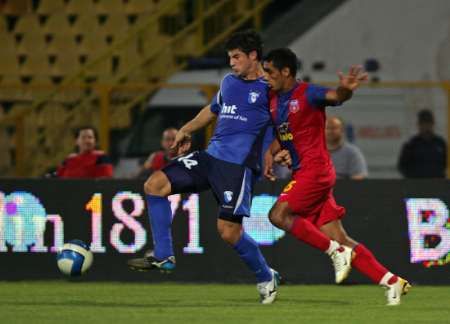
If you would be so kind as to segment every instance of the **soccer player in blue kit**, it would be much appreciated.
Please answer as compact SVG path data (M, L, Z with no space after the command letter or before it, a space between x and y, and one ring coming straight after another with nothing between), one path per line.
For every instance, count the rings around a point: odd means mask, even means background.
M251 31L236 32L228 41L225 46L228 53L231 67L234 73L227 74L222 80L219 91L211 103L202 109L195 118L182 127L177 134L174 144L174 148L183 143L190 134L217 119L216 129L206 150L194 152L176 159L162 170L154 172L144 185L152 230L154 245L153 253L147 253L144 258L132 259L128 261L130 268L137 270L159 269L169 271L175 269L175 261L171 233L172 214L167 196L175 193L198 192L211 189L220 207L217 223L218 232L223 240L231 245L256 277L261 303L269 304L274 301L277 293L278 273L269 267L256 242L242 230L242 220L244 216L249 216L253 183L260 169L263 138L270 121L268 106L267 83L262 79L263 73L260 62L262 54L262 43L258 33Z
M218 231L222 239L234 248L238 255L255 275L261 303L270 304L276 299L279 273L269 267L257 244L242 228L242 218L250 216L251 197L254 183L261 171L261 160L264 136L270 124L268 86L263 77L264 73L260 61L262 57L262 41L255 31L242 31L234 34L225 45L233 73L225 76L220 85L220 90L210 104L203 108L196 117L183 126L177 133L173 148L179 147L192 133L217 119L215 131L206 150L194 152L176 159L163 169L152 174L144 185L154 244L154 250L145 254L143 258L132 259L127 262L131 269L142 271L156 269L167 271L175 270L175 262L171 232L172 214L167 196L177 193L198 192L211 189L219 206L219 214L217 222ZM306 243L310 243L311 239L317 237L332 250L338 250L339 244L331 241L306 220L302 228Z

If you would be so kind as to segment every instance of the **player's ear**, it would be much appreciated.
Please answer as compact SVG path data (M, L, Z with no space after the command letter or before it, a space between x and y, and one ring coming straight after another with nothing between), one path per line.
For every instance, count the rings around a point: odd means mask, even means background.
M282 67L281 73L283 77L288 77L290 74L290 69L288 67L284 67L283 69Z
M258 51L254 50L250 52L249 53L248 55L251 60L257 60L258 56L257 52Z

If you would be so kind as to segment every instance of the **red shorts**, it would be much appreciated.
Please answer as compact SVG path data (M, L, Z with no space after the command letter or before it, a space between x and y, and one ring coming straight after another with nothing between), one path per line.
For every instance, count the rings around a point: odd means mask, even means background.
M345 208L336 204L333 194L333 189L335 182L335 176L334 171L321 174L300 171L293 174L293 179L283 190L278 199L279 202L287 202L291 210L296 214L307 219L319 228L323 225L332 221L340 219L345 215Z

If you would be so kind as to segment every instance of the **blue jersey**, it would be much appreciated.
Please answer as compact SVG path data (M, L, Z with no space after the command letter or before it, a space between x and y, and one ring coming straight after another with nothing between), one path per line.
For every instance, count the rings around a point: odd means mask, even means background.
M211 111L218 116L215 130L206 151L211 155L217 159L249 167L255 170L260 170L262 148L267 127L270 125L270 115L268 107L269 103L268 93L269 89L267 84L263 79L251 80L244 80L232 74L228 74L224 78L221 83L219 91L211 103Z

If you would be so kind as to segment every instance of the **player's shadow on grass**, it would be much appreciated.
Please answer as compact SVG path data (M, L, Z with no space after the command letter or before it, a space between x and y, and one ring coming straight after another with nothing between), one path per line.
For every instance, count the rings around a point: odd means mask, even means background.
M311 299L302 299L301 297L297 298L287 298L280 296L275 303L279 303L300 304L323 305L337 306L346 305L351 305L352 303L348 301L338 300ZM230 303L242 302L247 306L255 303L255 299L245 298L241 298L237 299L230 300L232 299L225 300L225 302Z
M309 299L293 298L282 298L282 297L278 300L280 303L285 302L301 304L322 305L334 305L336 306L351 305L352 303L348 301L338 300Z
M236 307L248 307L250 303L257 305L257 301L253 298L250 302L241 304L234 300L230 303L229 301L220 301L209 303L201 303L197 302L193 303L187 303L182 300L167 300L158 302L138 303L107 302L102 302L89 300L65 301L57 301L53 302L49 301L26 301L6 302L2 302L2 305L21 306L49 306L53 307L58 306L83 307L100 308L119 308L123 307L130 308L164 308L168 307L173 308L196 308L200 307L211 308L224 308L224 302L228 303L227 306Z

